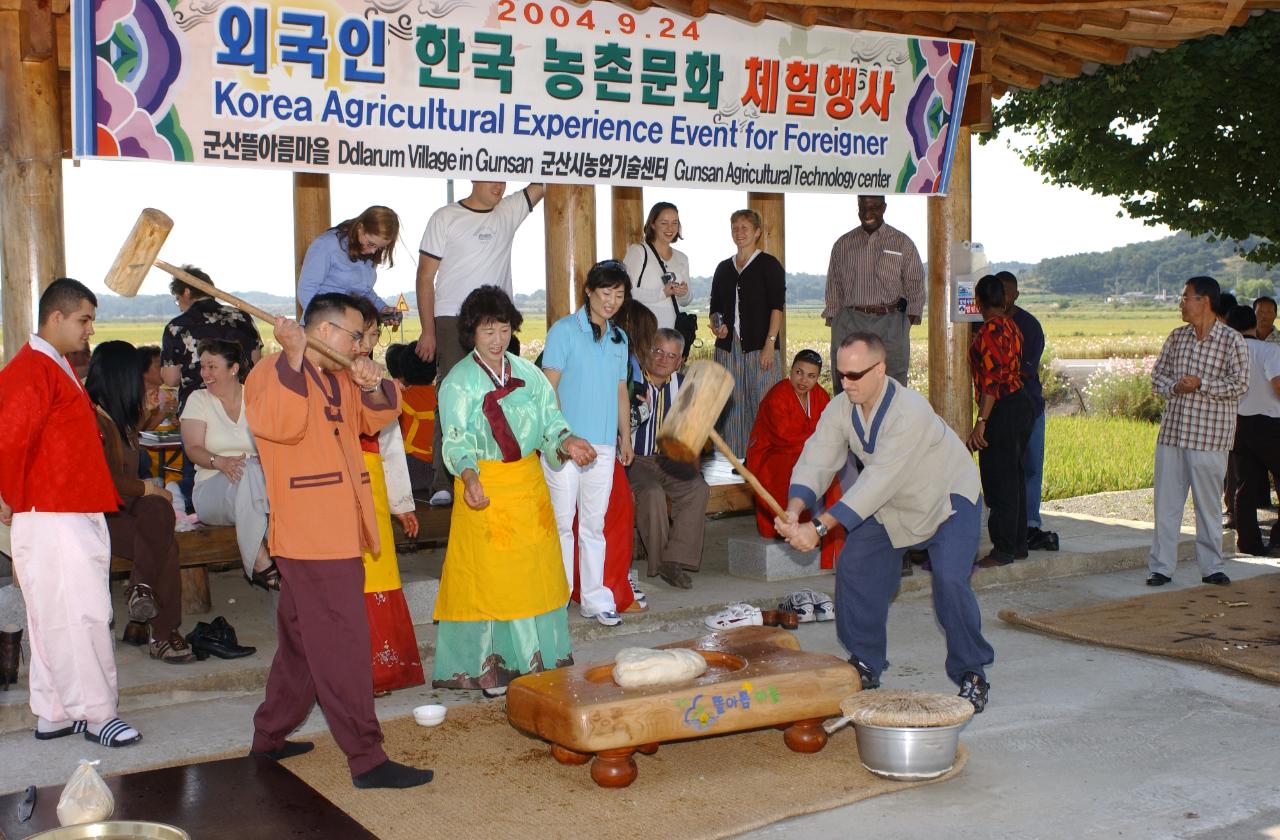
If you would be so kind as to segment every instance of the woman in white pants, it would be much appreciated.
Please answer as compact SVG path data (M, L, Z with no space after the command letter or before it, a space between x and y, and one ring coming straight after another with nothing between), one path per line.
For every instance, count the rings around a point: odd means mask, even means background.
M543 459L543 469L551 495L568 583L572 590L574 579L574 520L577 516L581 613L608 627L621 623L613 593L604 584L605 541L602 527L614 476L614 456L626 466L632 461L627 383L629 351L626 336L611 320L629 293L630 281L623 263L609 259L590 268L585 285L587 303L575 313L558 320L548 332L542 363L544 372L557 392L561 409L574 434L587 440L599 455L589 466L579 467L570 462L555 470Z
M267 551L265 540L268 522L268 506L264 474L245 414L242 382L248 371L239 343L207 338L197 345L201 377L206 387L189 395L180 420L184 449L197 468L192 500L194 508L201 521L208 525L234 526L246 578L253 584L268 590L279 589L280 574Z

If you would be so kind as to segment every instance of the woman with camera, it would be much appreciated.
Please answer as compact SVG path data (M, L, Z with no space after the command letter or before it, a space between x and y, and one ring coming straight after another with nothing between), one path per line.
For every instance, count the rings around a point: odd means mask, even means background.
M712 331L716 337L715 359L732 373L736 386L721 420L721 433L731 450L740 458L745 456L758 407L765 394L781 379L778 338L783 322L785 303L785 272L779 260L763 251L763 232L759 215L753 209L735 211L731 217L731 235L738 253L718 264L713 277L709 309Z
M651 207L644 226L644 242L629 245L623 260L628 276L632 279L631 297L649 308L657 319L659 328L675 328L680 307L689 305L692 299L689 287L689 263L686 255L673 247L673 243L681 239L681 226L676 206L668 202L657 202Z

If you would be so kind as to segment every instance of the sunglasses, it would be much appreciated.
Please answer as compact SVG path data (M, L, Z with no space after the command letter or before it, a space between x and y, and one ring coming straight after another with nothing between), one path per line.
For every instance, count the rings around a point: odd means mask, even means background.
M837 371L837 374L840 379L852 382L857 382L883 362L878 361L862 371L852 372Z

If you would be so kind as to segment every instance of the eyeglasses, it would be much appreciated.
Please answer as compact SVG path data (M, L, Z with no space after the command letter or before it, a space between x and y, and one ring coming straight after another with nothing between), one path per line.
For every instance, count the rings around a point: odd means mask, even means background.
M657 348L652 348L650 351L651 355L659 359L664 359L670 361L675 360L681 357L682 353L663 351Z
M354 342L359 343L363 340L365 334L361 331L356 331L350 330L330 320L326 320L326 323L351 337Z
M1194 295L1188 295L1184 294L1179 297L1180 302L1187 302L1191 300L1197 300L1202 298L1205 296L1196 294Z
M855 372L849 372L837 371L838 378L851 382L857 382L874 369L881 364L881 361L877 361L867 368L861 371Z

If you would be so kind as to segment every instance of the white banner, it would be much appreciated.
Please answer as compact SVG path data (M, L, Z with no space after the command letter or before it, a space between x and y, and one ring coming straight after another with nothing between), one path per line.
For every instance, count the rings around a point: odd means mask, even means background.
M300 171L401 173L437 177L816 192L945 193L973 44L766 21L755 25L714 14L695 21L655 6L642 13L606 2L579 4L522 0L298 0L289 4L186 0L75 0L73 7L74 154L78 157L125 157Z

